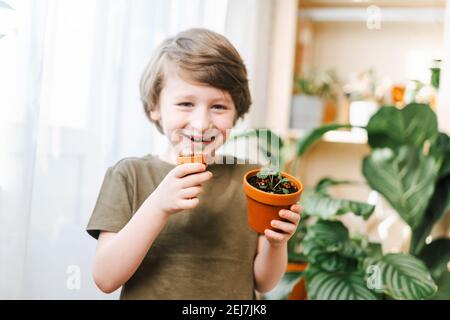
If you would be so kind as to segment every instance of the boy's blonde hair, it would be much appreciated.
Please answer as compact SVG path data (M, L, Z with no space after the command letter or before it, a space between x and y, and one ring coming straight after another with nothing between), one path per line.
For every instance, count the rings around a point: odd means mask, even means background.
M145 113L150 120L155 123L159 131L163 133L161 124L152 120L149 113L159 107L159 97L165 81L165 74L169 66L174 65L182 78L203 84L206 84L229 93L237 110L235 121L247 113L251 104L251 98L249 90L246 68L240 55L230 42L224 36L209 30L196 28L181 32L175 36L166 40L158 47L143 74L140 85L140 93Z

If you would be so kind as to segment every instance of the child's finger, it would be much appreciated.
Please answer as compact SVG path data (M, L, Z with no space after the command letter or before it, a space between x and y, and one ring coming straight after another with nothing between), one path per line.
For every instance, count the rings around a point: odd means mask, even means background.
M291 206L290 210L294 212L299 213L303 212L303 208L302 206L298 204L295 204Z
M294 224L298 224L301 218L299 214L295 212L288 210L283 209L279 211L279 216L294 223Z
M286 222L278 220L273 220L272 219L271 224L272 227L284 232L288 234L291 234L295 232L297 225L289 222Z
M203 187L201 186L193 186L195 187L191 187L181 190L181 194L183 198L188 199L196 197L202 193L203 191Z
M212 177L212 173L209 171L208 171L200 173L194 174L181 178L181 186L182 188L186 188L199 185L207 181Z
M277 242L281 242L285 240L285 236L282 234L269 229L266 229L264 232L265 235L268 240L271 240Z
M182 210L190 210L195 208L199 203L199 199L197 198L193 198L191 199L185 199L181 201L181 205L180 206Z
M204 164L200 163L187 163L176 166L173 170L173 173L176 178L181 178L193 173L195 173L202 172L206 170L206 166Z

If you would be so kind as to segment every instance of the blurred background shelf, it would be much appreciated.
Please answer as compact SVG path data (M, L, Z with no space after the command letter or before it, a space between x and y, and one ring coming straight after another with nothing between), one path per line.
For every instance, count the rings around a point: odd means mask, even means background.
M334 143L338 143L353 144L363 145L367 144L367 135L365 131L357 129L359 130L346 130L348 131L340 130L335 130L327 132L324 136L322 140L326 142ZM305 130L295 129L290 129L287 135L289 139L298 139L304 136L306 132Z
M373 14L366 8L349 8L331 7L329 8L300 8L298 14L299 18L304 19L308 19L312 21L323 22L366 22L370 14ZM444 22L445 10L444 8L383 8L380 12L380 17L382 22L407 22L412 21L429 23Z
M366 7L370 5L374 5L382 7L390 8L394 7L409 8L445 8L445 0L299 0L299 7L305 8L336 7L343 7L347 8L362 7Z

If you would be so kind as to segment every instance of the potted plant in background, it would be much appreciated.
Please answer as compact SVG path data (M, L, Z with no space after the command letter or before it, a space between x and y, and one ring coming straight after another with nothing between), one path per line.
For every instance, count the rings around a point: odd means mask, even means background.
M275 299L291 297L302 283L306 284L305 291L308 299L386 299L390 298L399 299L416 299L429 298L435 293L437 288L424 263L412 255L400 253L390 253L383 255L380 244L368 241L367 237L363 235L351 235L347 228L337 217L343 214L351 212L367 220L373 212L374 206L367 204L332 198L327 191L331 186L348 182L323 179L309 195L305 195L303 203L305 210L313 221L307 227L306 235L301 240L302 252L309 264L304 272L287 272L283 280L276 289L265 296L269 299Z
M394 253L382 254L380 244L369 242L364 235L350 235L347 229L337 218L342 214L351 212L367 219L373 213L373 207L367 204L344 199L333 198L327 191L334 186L350 182L324 179L315 188L304 192L302 204L305 210L297 231L288 244L290 264L304 265L295 271L289 268L275 290L266 295L271 299L292 298L296 295L303 298L307 295L309 299L386 299L446 299L450 298L450 273L447 268L450 257L450 239L443 237L430 241L429 236L435 223L450 210L450 137L438 131L436 117L428 105L412 103L400 110L393 107L383 107L373 116L365 128L372 151L363 161L363 173L369 185L385 197L392 206L411 228L412 235L409 253ZM334 124L316 128L299 140L294 141L294 156L297 161L326 132L349 126ZM281 139L279 154L285 155L286 142ZM239 136L253 136L259 138L258 129ZM283 165L287 165L286 160L281 156ZM295 172L295 166L290 165L290 170ZM268 156L274 159L273 150Z
M280 172L274 168L267 167L259 169L251 170L244 175L243 182L243 188L247 199L248 221L252 229L263 235L265 229L274 229L270 224L272 220L277 219L281 220L278 213L282 209L289 209L290 206L298 202L302 193L303 187L300 181L294 177L284 172Z
M384 104L386 92L388 91L386 86L381 85L375 74L374 70L368 69L350 76L350 80L343 86L343 90L347 98L350 102L348 119L350 124L354 126L366 126L371 116L376 113L380 106ZM355 128L351 131L360 132L363 130L359 128Z
M432 229L436 222L450 210L450 138L442 132L438 132L436 116L428 105L412 103L400 110L394 107L383 107L371 118L365 129L368 135L368 141L372 151L364 160L362 166L363 174L371 188L382 194L405 222L410 226L412 234L409 253L383 256L376 255L357 258L359 264L373 266L381 272L381 287L385 297L408 299L428 298L443 299L450 299L450 273L448 269L450 258L450 239L443 237L436 239L429 238ZM329 199L320 200L323 192L323 184L319 184L319 189L311 197L305 194L303 204L307 213L311 215L323 215L324 208L331 207L337 208L336 213L342 211L343 207L335 205L325 206ZM310 271L305 274L308 292L312 298L326 298L329 291L314 290L314 269L312 266ZM312 244L308 232L313 229L309 227L302 245L308 261L318 261L315 255L319 252ZM303 139L310 142L318 139L330 128L322 127L313 131ZM399 273L398 280L403 275L407 286L403 288L389 280L388 275L392 275L395 269ZM315 278L324 281L337 281L329 274L323 278ZM437 285L434 293L432 282ZM330 261L337 258L329 255ZM417 281L419 274L422 281ZM427 273L433 278L428 278ZM420 285L426 282L426 286Z
M336 106L338 95L341 90L338 78L334 71L323 71L311 70L299 76L294 77L294 93L291 108L290 127L296 129L310 129L335 120L337 107Z

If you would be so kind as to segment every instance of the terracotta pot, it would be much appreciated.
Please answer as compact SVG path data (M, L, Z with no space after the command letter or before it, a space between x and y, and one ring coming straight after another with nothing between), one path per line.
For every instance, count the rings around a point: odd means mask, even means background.
M258 233L263 234L265 229L275 230L270 224L272 220L284 220L279 215L279 211L282 209L289 209L291 206L299 201L303 190L303 185L298 179L286 173L281 172L282 177L288 178L290 180L295 184L298 190L294 193L288 194L273 194L262 191L254 187L248 183L248 179L258 173L260 169L255 169L246 173L243 178L243 187L246 194L247 201L248 221L250 227Z
M205 156L201 154L195 154L197 155L192 154L194 155L182 156L178 156L177 162L178 164L193 163L202 163L206 165L207 165L207 160Z
M302 278L293 288L289 296L288 295L288 300L305 300L307 299L307 295L304 278L302 276ZM289 263L287 267L286 272L304 272L308 266L307 263Z

